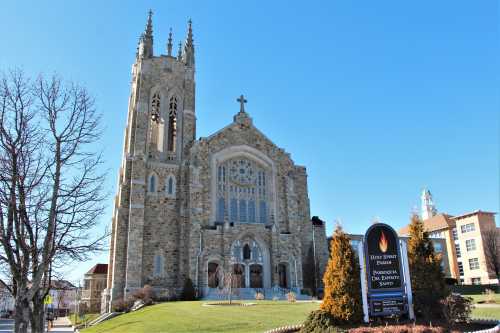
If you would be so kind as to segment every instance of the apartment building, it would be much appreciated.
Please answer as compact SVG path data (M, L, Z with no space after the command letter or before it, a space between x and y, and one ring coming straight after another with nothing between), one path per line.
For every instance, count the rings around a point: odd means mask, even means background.
M496 244L500 244L500 229L495 225L495 212L488 212L479 210L456 216L437 212L430 191L424 190L422 194L422 211L421 215L423 220L425 230L429 233L430 238L437 239L444 239L448 260L450 277L455 278L460 284L497 284L499 281L492 267L493 266L491 261L500 258L500 247L492 248L488 240L493 234L498 240ZM399 230L400 236L408 236L408 226ZM495 257L490 254L495 251L499 254Z
M81 298L81 302L87 306L87 310L93 313L101 311L101 297L102 291L106 288L108 265L106 264L96 264L85 274L84 279L84 286L82 292Z

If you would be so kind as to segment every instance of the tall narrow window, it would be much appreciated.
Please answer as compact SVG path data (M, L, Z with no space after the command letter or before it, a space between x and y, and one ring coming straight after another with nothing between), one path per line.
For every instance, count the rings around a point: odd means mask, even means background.
M157 147L159 140L159 128L161 115L160 112L160 106L161 102L160 95L157 91L153 96L151 104L151 124L150 137L150 141L153 146L153 147L158 148Z
M267 223L267 211L266 202L264 201L260 201L260 213L259 211L260 219L260 223L265 224Z
M175 178L173 175L169 175L167 178L166 185L166 192L167 196L174 196L176 192L176 185Z
M247 222L247 207L246 200L242 199L241 198L239 205L240 214L239 215L239 221L243 223Z
M254 200L250 200L248 204L248 219L250 223L255 223L256 221L255 202Z
M176 146L177 128L177 98L174 96L170 98L169 109L168 135L168 151L173 152L177 151L176 150Z
M150 176L149 181L149 192L153 193L156 192L156 177L154 174Z
M160 255L155 255L154 260L154 272L153 272L155 277L159 277L163 275L163 257Z
M251 258L251 250L249 245L247 244L245 244L243 248L243 259L246 260L250 260Z
M237 204L237 200L234 198L232 198L230 202L230 215L231 213L230 221L233 222L237 222L238 220Z
M225 205L224 198L220 198L218 199L217 212L217 220L218 222L222 222L224 221L225 209Z

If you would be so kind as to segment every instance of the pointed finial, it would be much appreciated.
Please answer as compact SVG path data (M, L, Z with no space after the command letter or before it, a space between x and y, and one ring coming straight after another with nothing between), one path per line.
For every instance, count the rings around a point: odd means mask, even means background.
M188 33L187 40L186 42L187 46L193 46L193 37L192 26L192 22L191 18L189 18L188 23Z
M152 19L152 17L153 13L151 9L150 9L148 13L148 18L146 27L145 32L146 37L148 37L152 38L153 36Z
M182 59L182 44L183 43L179 42L178 54L177 57L179 61Z
M172 42L172 28L170 28L168 41L167 48L167 52L168 56L171 56L172 54L172 49L173 45Z

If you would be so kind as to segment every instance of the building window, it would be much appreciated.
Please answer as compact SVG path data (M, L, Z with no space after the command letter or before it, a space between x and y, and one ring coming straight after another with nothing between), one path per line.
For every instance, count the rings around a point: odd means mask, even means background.
M250 223L254 223L256 222L255 201L251 200L250 200L248 204L248 215L249 221Z
M466 240L466 245L467 251L474 251L476 250L476 246L475 239L470 239Z
M472 258L470 259L469 260L469 266L470 270L475 270L480 268L479 263L479 262L478 258Z
M225 209L225 205L224 198L220 198L218 199L217 212L217 221L220 222L224 222Z
M166 184L166 192L168 196L174 196L176 192L176 184L175 177L171 175L169 176L168 176Z
M155 175L153 174L152 174L149 179L148 190L150 193L154 193L156 192L157 184L157 180Z
M249 245L247 244L245 244L243 248L243 260L250 260L251 258L251 250Z
M480 285L481 283L481 278L477 277L475 278L471 278L471 284L476 285Z
M455 243L456 257L459 258L461 257L461 253L460 246L458 243Z
M235 223L267 223L269 212L268 203L271 199L270 191L266 181L266 169L256 162L246 158L238 157L224 161L217 166L216 173L217 184L216 186L218 203L221 198L229 204L229 221ZM220 214L216 212L216 218L219 219Z
M436 252L442 252L443 248L442 250L442 244L439 242L434 242L434 248Z
M169 108L169 112L168 135L168 139L167 143L168 143L167 149L171 152L175 152L176 150L177 125L177 98L174 96L170 98Z
M161 104L160 99L160 95L157 91L153 96L151 104L151 122L150 137L150 141L153 146L158 146L159 144L160 129L161 117L161 113L160 106ZM159 147L154 147L157 148Z
M458 262L458 266L459 274L460 276L464 276L463 262L462 264L462 262Z
M245 200L241 199L239 205L240 216L239 217L239 221L243 223L247 222L247 205Z
M237 200L234 198L232 198L230 202L230 212L231 216L230 221L233 222L237 222L238 218L237 204Z
M260 223L265 224L267 223L267 213L266 202L264 201L260 201Z
M458 240L458 235L457 230L458 229L454 228L452 230L452 236L454 240Z
M461 232L464 233L475 231L475 224L473 223L467 223L469 224L462 225L461 228Z
M159 277L163 275L163 257L160 255L155 255L154 260L153 274L155 277Z

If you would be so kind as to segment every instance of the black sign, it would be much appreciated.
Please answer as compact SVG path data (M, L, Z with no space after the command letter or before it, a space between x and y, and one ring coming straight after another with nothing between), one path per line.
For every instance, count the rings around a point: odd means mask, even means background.
M372 292L377 291L387 291L402 290L403 285L402 280L402 272L400 260L399 241L396 233L390 226L380 223L378 223L369 228L365 236L365 248L367 264L369 290Z
M388 225L382 223L378 223L371 226L365 234L365 256L367 272L368 290L368 294L371 316L380 316L398 314L406 312L403 275L399 243L399 239L395 231Z
M371 308L374 315L380 314L395 313L401 313L405 311L405 303L403 298L389 299L373 299L371 303Z

